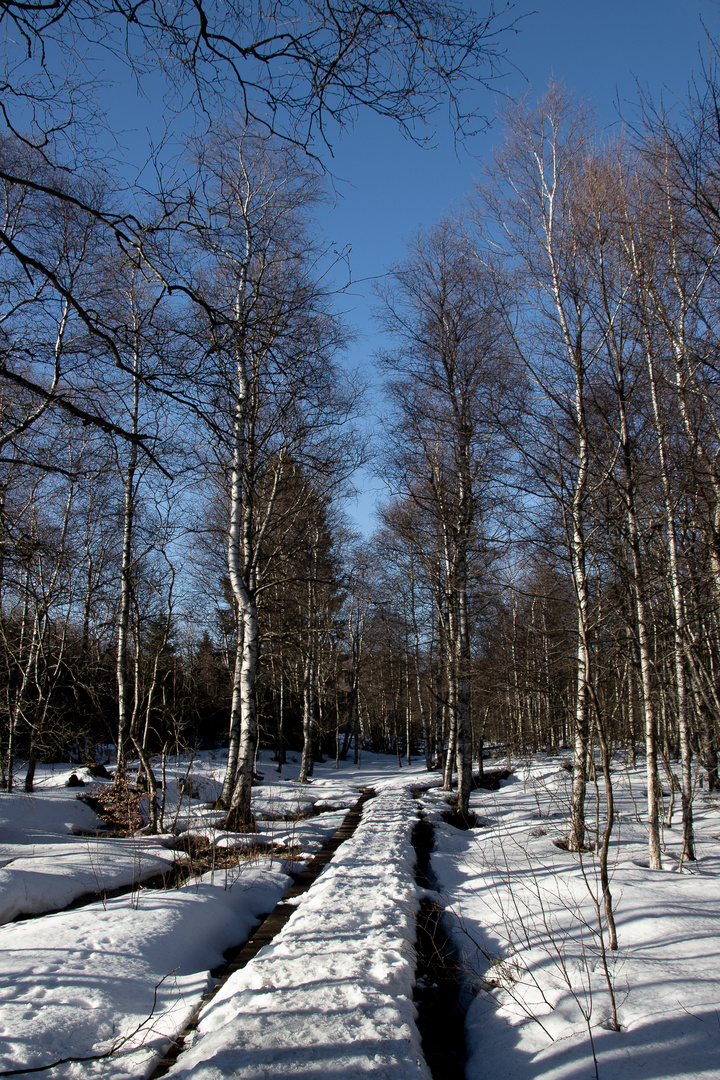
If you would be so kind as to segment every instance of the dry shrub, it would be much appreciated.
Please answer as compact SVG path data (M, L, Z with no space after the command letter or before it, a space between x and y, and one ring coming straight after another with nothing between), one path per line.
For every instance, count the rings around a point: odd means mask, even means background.
M147 795L131 783L126 771L118 769L111 785L95 785L79 798L90 806L111 832L118 835L129 835L137 831L146 822L142 804Z

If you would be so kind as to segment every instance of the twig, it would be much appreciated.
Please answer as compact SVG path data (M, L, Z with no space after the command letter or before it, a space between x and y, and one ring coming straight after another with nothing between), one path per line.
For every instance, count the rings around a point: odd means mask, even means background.
M78 1057L72 1056L56 1060L46 1065L31 1067L27 1066L17 1069L0 1071L0 1077L16 1076L47 1071L61 1065L68 1063L82 1063L102 1060L111 1056L136 1035L152 1018L156 1011L158 991L164 982L179 969L175 968L161 978L154 988L153 1004L150 1012L146 1018L142 1021L130 1032L112 1044L110 1048L99 1054Z

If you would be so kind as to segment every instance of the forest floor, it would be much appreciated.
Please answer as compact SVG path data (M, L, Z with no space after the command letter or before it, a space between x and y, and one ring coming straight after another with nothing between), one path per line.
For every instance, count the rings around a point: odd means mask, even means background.
M321 764L311 785L295 783L299 762L290 762L280 778L268 759L258 766L265 777L252 794L259 832L254 837L223 833L209 804L217 792L224 764L220 752L174 763L166 773L164 834L121 838L95 834L100 822L67 783L71 766L39 769L35 794L0 794L0 1055L0 1076L39 1073L53 1079L147 1077L211 988L226 951L246 940L259 916L271 910L293 882L289 872L299 870L340 826L362 787L375 789L358 826L307 893L293 901L297 909L272 943L227 978L206 1006L169 1075L207 1080L231 1075L251 1080L289 1076L320 1080L361 1077L430 1080L415 1022L415 916L420 898L437 900L460 958L468 1055L467 1080L592 1080L720 1078L720 800L698 785L695 802L698 861L681 866L679 814L663 832L664 870L648 870L642 772L617 758L612 766L617 808L610 862L619 949L608 951L594 854L569 854L555 843L566 835L570 777L562 756L513 761L514 774L495 791L477 790L470 801L477 827L461 831L443 819L449 808L437 780L421 763L398 770L395 758L365 754L361 763ZM204 838L204 872L178 887L145 887L171 874L190 836ZM433 824L435 844L429 867L430 890L415 885L412 829L420 813ZM590 791L587 819L595 827L595 795ZM612 994L621 1031L611 1030Z

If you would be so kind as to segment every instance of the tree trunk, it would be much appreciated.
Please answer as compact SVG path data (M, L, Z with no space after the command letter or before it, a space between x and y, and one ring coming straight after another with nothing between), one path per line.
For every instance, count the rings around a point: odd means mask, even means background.
M124 496L122 549L120 579L120 610L117 643L116 676L118 692L118 721L117 754L118 773L122 773L125 763L127 744L130 735L130 714L127 660L129 625L132 600L133 534L136 509L135 479L138 462L138 443L133 440L130 444L127 468L123 478ZM133 398L131 428L133 435L137 436L139 429L139 357L136 352L133 359Z
M255 824L251 809L251 796L254 759L258 734L255 695L258 636L257 614L254 603L250 603L248 610L244 613L242 662L240 676L240 702L241 722L238 759L234 788L225 825L228 830L234 831L255 832Z
M682 858L691 861L695 861L692 799L693 795L690 740L687 710L687 689L684 654L685 618L677 545L675 515L671 479L667 461L665 433L658 400L655 371L652 353L648 348L647 355L655 428L663 487L670 572L673 613L675 683L676 687L676 702L681 764L681 794L683 833L683 849Z

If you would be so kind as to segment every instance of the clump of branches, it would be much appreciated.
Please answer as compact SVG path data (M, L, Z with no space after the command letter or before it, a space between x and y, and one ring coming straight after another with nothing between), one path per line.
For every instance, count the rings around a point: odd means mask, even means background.
M117 769L112 785L93 785L88 793L78 797L90 806L106 825L108 830L118 835L131 835L143 826L146 818L143 803L147 798L147 793L135 786L125 769Z

